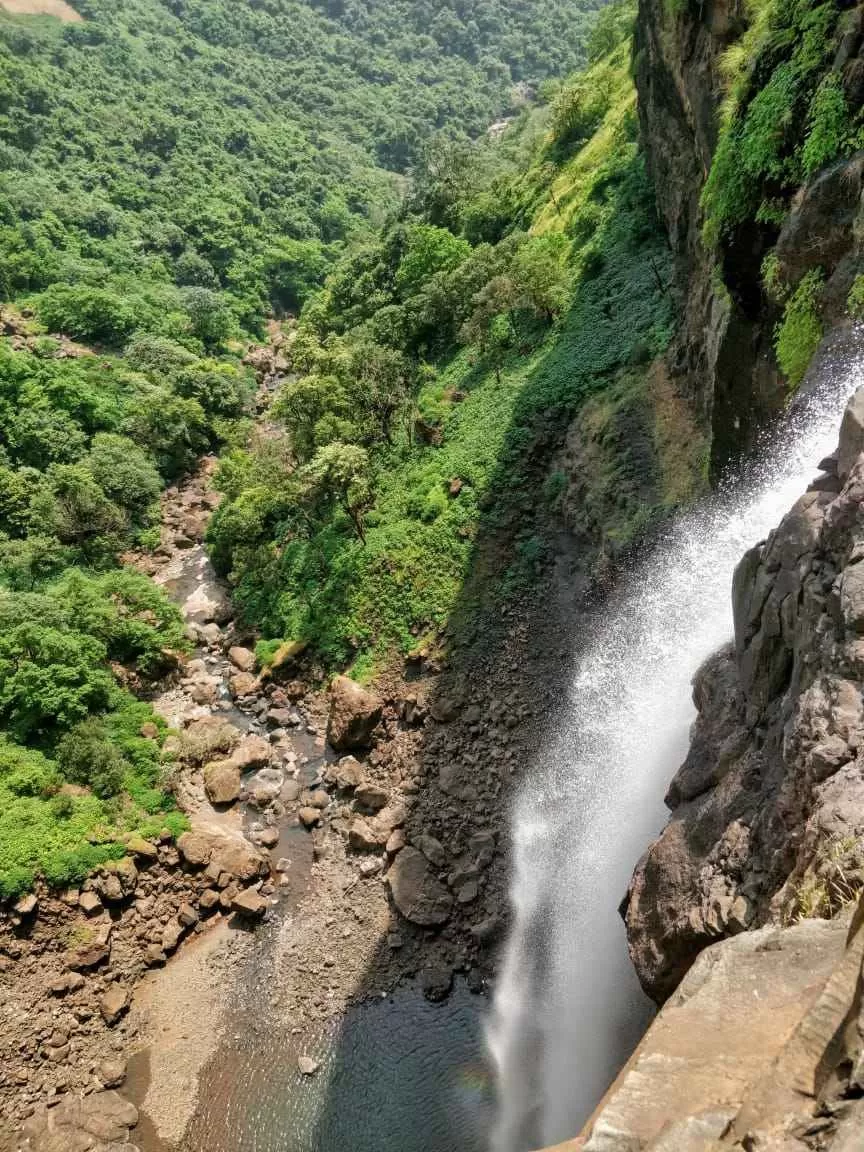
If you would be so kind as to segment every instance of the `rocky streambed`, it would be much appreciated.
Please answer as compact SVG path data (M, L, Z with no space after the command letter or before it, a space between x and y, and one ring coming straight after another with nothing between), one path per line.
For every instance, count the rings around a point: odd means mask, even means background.
M134 1145L142 1149L239 1147L258 1130L282 1150L286 1123L296 1131L296 1149L312 1148L327 1124L333 1140L359 1129L339 1102L357 1097L356 1084L402 1083L423 1125L386 1118L374 1090L368 1096L366 1147L415 1147L421 1152L474 1147L490 1089L481 1058L482 998L503 924L504 858L499 832L509 783L521 771L534 705L519 683L533 672L520 656L527 629L514 618L510 650L460 676L444 675L430 658L365 690L344 677L315 690L298 649L285 646L266 675L257 670L251 637L234 621L230 598L208 561L202 538L219 495L211 488L215 459L205 459L197 475L164 495L162 540L155 553L128 558L168 591L184 611L195 649L152 702L176 732L167 745L176 762L173 788L192 825L177 843L130 840L128 858L95 874L78 891L39 893L0 920L0 1119L0 1149ZM262 1092L269 1083L279 1103L262 1129ZM288 1075L275 1085L273 1068Z

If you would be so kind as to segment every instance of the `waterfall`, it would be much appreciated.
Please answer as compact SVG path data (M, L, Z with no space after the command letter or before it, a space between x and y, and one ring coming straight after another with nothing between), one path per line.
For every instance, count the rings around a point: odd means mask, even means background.
M487 1039L498 1077L498 1117L492 1142L493 1152L524 1152L575 1136L644 1030L651 1013L628 960L623 926L617 909L638 858L665 822L662 795L686 752L692 718L691 679L703 660L732 636L731 579L743 551L766 536L812 480L819 460L834 449L844 402L864 380L864 368L843 349L825 352L808 378L814 381L746 471L699 509L682 517L650 554L621 583L581 646L561 723L524 783L513 812L512 926L498 982Z

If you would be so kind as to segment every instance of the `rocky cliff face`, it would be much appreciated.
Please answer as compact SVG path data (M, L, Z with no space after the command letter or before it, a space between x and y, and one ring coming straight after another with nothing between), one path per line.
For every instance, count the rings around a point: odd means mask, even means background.
M808 271L819 268L826 281L819 297L820 318L827 329L842 315L855 274L860 270L860 240L853 226L861 195L861 155L817 173L786 202L788 210L783 221L746 222L724 236L716 250L703 242L704 216L700 200L717 144L720 107L723 99L721 55L746 32L749 8L740 0L708 0L703 4L640 0L635 39L635 68L642 139L662 216L676 257L678 285L682 301L682 321L669 358L670 373L682 395L688 397L706 433L711 436L713 471L751 444L759 426L782 406L787 391L774 354L773 339L782 309L763 284L762 261L773 247L779 262L777 272L788 293L794 291ZM850 107L860 107L864 74L862 56L862 16L860 7L852 15L831 67L843 84Z
M660 1003L672 993L701 950L716 940L768 922L790 922L802 916L831 916L864 885L864 610L864 388L856 393L844 416L837 453L821 463L824 470L769 537L744 556L734 578L735 641L709 659L695 678L694 699L698 710L689 755L671 782L667 799L673 815L664 831L638 864L624 908L631 954L645 990ZM860 333L843 336L853 353L860 355Z

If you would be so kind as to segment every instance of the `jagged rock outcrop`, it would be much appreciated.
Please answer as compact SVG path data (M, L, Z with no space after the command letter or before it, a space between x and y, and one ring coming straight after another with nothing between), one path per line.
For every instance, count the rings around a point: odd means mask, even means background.
M667 827L638 864L624 906L630 952L644 989L660 1003L672 993L700 951L712 942L767 922L833 913L864 886L864 703L861 688L864 671L864 388L854 395L843 419L838 453L822 463L825 469L767 539L746 554L736 570L733 586L735 642L711 657L695 677L694 698L698 711L689 754L670 785L667 801L673 812Z
M750 1152L857 1152L864 1144L864 1014L862 1008L864 941L864 906L833 920L807 920L787 928L769 926L714 945L703 953L663 1009L601 1103L582 1137L562 1146L558 1152Z

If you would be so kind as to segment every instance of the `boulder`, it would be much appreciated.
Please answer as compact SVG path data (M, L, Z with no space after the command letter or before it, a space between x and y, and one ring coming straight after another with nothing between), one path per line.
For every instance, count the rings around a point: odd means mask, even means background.
M157 846L136 833L132 833L126 838L125 845L128 851L137 858L146 862L150 862L155 861L158 857L158 850Z
M368 747L372 740L372 733L382 716L383 702L379 697L345 676L337 676L332 683L330 691L330 710L327 729L327 736L330 743L336 750L348 750Z
M247 648L240 646L231 646L228 651L228 657L232 664L244 673L249 673L254 670L256 663L256 657L254 652Z
M447 866L448 862L448 856L439 840L427 833L422 833L414 842L417 847L431 864L438 868L443 868Z
M837 456L837 472L841 481L846 481L858 457L864 450L864 388L859 388L849 401L842 419Z
M378 784L368 782L357 785L354 793L355 801L361 806L374 812L379 811L387 805L389 798L389 791Z
M101 1062L98 1069L99 1079L106 1088L116 1088L124 1083L127 1072L127 1063L122 1057L109 1057Z
M299 1071L305 1076L310 1076L315 1074L320 1067L320 1062L311 1057L304 1055L298 1056L297 1064Z
M270 765L273 757L273 750L269 742L262 737L255 734L247 734L242 737L233 751L230 758L231 762L243 772L266 767Z
M232 760L210 761L203 770L205 793L212 804L230 804L236 801L241 791L241 770Z
M221 839L214 848L211 861L224 872L240 881L248 882L269 873L269 861L240 835Z
M101 912L103 906L99 895L93 891L84 891L79 896L78 901L78 905L86 915L91 916Z
M213 579L202 581L196 590L188 597L183 606L184 615L191 622L199 625L214 624L219 625L227 623L234 616L230 599L225 589Z
M388 837L376 829L368 822L359 816L352 820L348 834L349 847L356 851L377 851L385 845Z
M258 685L256 677L250 673L244 672L239 672L229 677L229 690L234 698L242 697L251 695L255 692Z
M130 993L128 989L116 983L110 986L99 999L99 1010L106 1023L110 1026L116 1023L128 1007L130 1000Z
M38 902L37 897L32 892L19 898L15 903L13 907L15 914L21 917L30 917L36 913L38 906Z
M249 888L237 893L231 901L231 911L245 918L258 919L263 918L269 907L269 901L253 888Z
M298 812L298 817L302 825L307 828L312 828L318 825L321 820L321 810L308 806L302 806Z
M363 767L353 756L347 756L342 758L335 763L328 766L323 777L327 783L335 786L342 791L349 791L354 789L364 781Z
M395 905L402 915L411 922L424 927L441 925L449 919L453 904L452 896L433 874L423 854L411 846L405 848L396 856L387 877Z
M213 836L204 832L191 830L182 834L177 841L177 846L183 859L191 868L204 868L211 858L214 843Z

